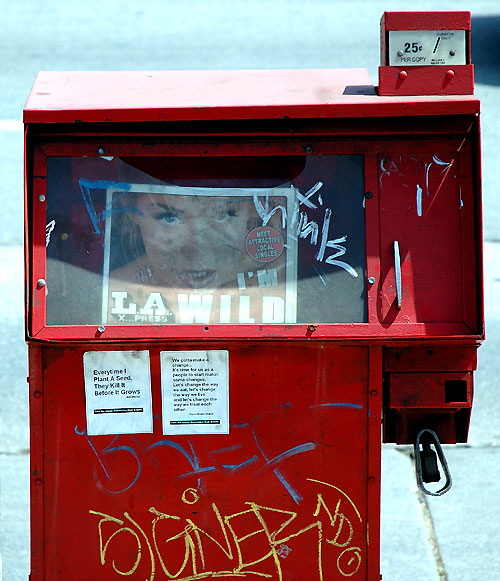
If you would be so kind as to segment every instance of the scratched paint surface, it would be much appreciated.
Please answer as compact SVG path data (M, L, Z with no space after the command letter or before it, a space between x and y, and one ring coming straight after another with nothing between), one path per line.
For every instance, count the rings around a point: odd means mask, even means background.
M48 347L44 362L44 404L43 521L46 578L97 579L190 580L221 577L302 580L366 579L367 522L368 368L368 348L317 344L303 347L235 346L230 349L230 434L214 436L163 436L161 427L160 370L159 348L151 348L154 434L91 437L86 434L82 358L83 348L68 350L59 358L58 348Z
M378 180L380 201L381 263L381 293L378 311L380 320L387 324L394 322L461 322L465 320L471 327L475 326L475 293L473 283L475 275L474 247L466 241L475 221L470 172L467 163L468 150L460 151L461 144L437 144L435 153L417 153L379 156ZM393 251L395 240L399 243L399 264L401 272L401 309L397 308L397 286L394 274L396 258Z

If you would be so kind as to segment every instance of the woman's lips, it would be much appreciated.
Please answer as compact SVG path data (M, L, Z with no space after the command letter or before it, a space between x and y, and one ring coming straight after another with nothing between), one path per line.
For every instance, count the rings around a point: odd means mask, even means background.
M191 270L187 271L184 271L178 275L180 279L184 284L184 285L194 289L204 288L210 285L214 280L217 274L215 270Z

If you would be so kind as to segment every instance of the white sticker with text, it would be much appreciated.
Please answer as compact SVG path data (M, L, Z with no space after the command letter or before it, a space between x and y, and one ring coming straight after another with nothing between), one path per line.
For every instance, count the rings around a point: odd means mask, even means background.
M163 433L171 435L180 434L229 434L229 399L228 376L228 351L221 350L195 351L161 351L161 371L163 422Z
M84 353L84 372L86 401L87 435L101 435L147 433L153 433L151 385L149 351L93 351Z

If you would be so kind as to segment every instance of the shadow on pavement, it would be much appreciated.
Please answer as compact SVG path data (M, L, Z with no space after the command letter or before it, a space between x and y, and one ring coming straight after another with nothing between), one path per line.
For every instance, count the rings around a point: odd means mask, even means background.
M472 59L475 69L475 82L490 85L500 85L500 15L498 16L484 16L472 17Z

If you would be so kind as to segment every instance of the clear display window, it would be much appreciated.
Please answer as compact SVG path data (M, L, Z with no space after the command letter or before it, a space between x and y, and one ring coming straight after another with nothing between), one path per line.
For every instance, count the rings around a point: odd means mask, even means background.
M362 155L255 156L174 157L47 157L46 255L47 259L46 319L48 325L70 325L269 324L366 322L364 182L364 159Z

